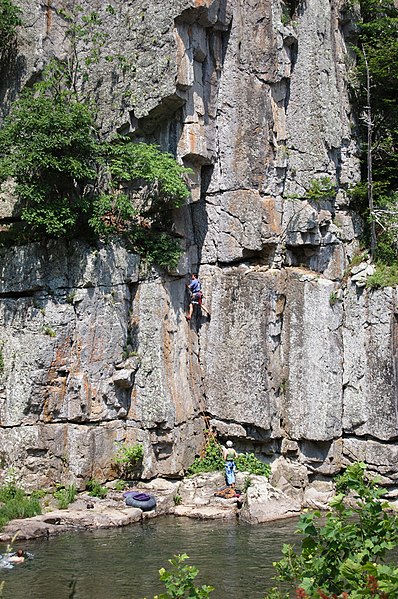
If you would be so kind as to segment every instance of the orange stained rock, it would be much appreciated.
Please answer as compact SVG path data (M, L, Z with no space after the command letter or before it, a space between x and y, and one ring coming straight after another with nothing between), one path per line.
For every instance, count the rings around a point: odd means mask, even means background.
M45 6L46 24L46 33L48 34L51 29L52 25L52 0L47 0L47 5Z
M266 197L262 199L263 208L266 214L267 220L267 226L270 232L272 232L278 235L281 234L281 215L277 208L275 200L271 197Z

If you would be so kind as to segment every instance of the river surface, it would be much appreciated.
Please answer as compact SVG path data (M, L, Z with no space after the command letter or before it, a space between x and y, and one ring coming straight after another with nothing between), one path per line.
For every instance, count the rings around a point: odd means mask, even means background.
M14 544L14 549L24 548L34 556L11 569L0 570L0 580L5 580L4 599L145 599L153 599L154 594L165 590L163 584L159 582L158 569L168 565L167 560L177 553L187 553L190 557L189 563L199 568L200 572L197 581L215 586L215 591L210 594L212 599L263 599L266 591L274 584L270 577L276 575L271 563L280 558L282 543L298 541L294 533L298 520L291 519L253 526L235 522L201 521L183 518L163 517L121 528L65 534L50 538Z

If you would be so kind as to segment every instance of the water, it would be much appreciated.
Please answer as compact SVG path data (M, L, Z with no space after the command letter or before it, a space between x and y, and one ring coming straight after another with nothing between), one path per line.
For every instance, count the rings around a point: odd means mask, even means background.
M182 518L163 517L124 528L66 534L51 538L16 544L14 548L24 548L33 554L34 558L16 566L11 570L1 570L0 578L5 581L4 599L144 599L152 599L155 593L164 591L164 586L159 582L158 571L174 554L186 552L190 557L189 563L200 569L199 582L213 585L216 589L211 595L212 599L263 599L266 589L273 585L271 578L275 573L271 563L280 558L282 544L298 538L293 534L298 521L290 519L261 525L251 526L236 522L200 521Z

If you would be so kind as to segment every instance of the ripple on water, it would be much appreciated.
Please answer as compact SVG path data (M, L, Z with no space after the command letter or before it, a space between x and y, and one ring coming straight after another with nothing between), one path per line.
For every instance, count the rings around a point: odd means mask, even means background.
M164 589L158 579L158 571L174 554L186 552L190 557L190 562L200 569L200 582L215 586L214 599L230 599L232 593L235 599L263 599L266 589L273 585L270 579L274 574L272 562L280 558L282 543L293 542L297 521L292 519L254 526L233 522L199 521L182 518L163 517L123 528L60 535L52 538L26 542L23 546L34 555L34 559L26 561L11 570L2 570L0 578L5 580L4 599L135 599L152 598L154 594Z

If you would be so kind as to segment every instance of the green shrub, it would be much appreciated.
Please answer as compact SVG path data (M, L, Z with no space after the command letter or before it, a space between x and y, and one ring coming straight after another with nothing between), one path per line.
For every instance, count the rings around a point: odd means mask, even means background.
M124 491L128 486L128 482L120 479L116 481L113 488L117 491Z
M195 586L195 579L199 572L196 567L183 564L190 557L186 554L180 554L169 560L172 567L169 571L162 567L159 571L160 580L164 583L166 589L166 593L162 593L154 597L154 599L205 599L209 597L210 592L214 590L213 587L207 585Z
M272 471L271 470L270 465L262 462L253 454L249 453L238 454L236 461L236 469L241 472L246 472L250 474L266 476L268 479Z
M192 465L188 469L186 474L191 475L198 474L204 472L222 471L225 465L222 453L222 448L213 435L209 434L207 438L203 456L195 459Z
M124 443L118 443L118 448L113 459L114 464L121 474L123 476L128 479L137 474L142 464L144 453L143 445L139 443L132 445Z
M118 136L111 140L103 140L96 125L93 106L76 92L76 77L90 76L86 65L76 64L70 73L71 65L54 60L45 68L43 79L28 90L15 102L0 131L0 183L11 177L17 182L15 192L22 205L22 219L27 225L19 238L25 242L43 237L82 236L107 239L115 235L123 235L130 243L132 250L138 252L151 264L155 263L166 268L175 268L182 252L179 238L172 235L172 211L183 204L190 195L184 178L188 170L179 165L171 154L161 151L156 145L132 142L130 138ZM92 24L97 28L101 23L94 12L87 18L77 15L82 21L81 27L74 24L73 15L65 14L73 46L78 38L88 40ZM101 47L99 34L95 33L96 43Z
M24 494L22 495L18 495L8 501L0 507L0 526L3 526L13 519L29 518L39 514L41 514L41 508L40 501L36 498L32 498Z
M306 193L306 199L313 202L318 203L322 201L333 200L336 195L336 184L327 176L315 179L311 179L309 188Z
M88 494L93 497L97 497L102 499L106 497L108 493L108 489L100 484L99 482L94 479L89 479L86 484L86 488L89 492Z
M59 509L67 509L70 503L74 502L77 492L76 486L73 484L66 487L62 486L58 486L56 490L54 491L53 496L57 500Z
M2 58L16 37L16 28L22 23L21 18L21 10L9 0L0 0L0 58Z
M10 481L9 483L0 488L0 501L2 505L0 505L0 527L4 526L11 520L15 519L32 517L41 513L40 499L33 494L30 496L22 489L18 487L14 481Z
M366 287L373 289L381 288L385 287L394 286L398 284L398 263L396 262L390 265L388 265L378 262L375 266L375 273L367 277L366 283Z
M46 489L38 489L31 492L31 498L42 499L51 492L50 490Z
M208 434L203 455L203 457L197 457L187 471L188 476L205 472L224 471L225 463L221 446L212 434ZM250 474L255 474L269 477L271 472L270 466L260 461L254 454L246 453L239 454L235 461L237 471L246 472Z
M357 463L348 467L344 473L336 481L337 494L330 503L330 510L325 517L318 511L301 514L298 531L303 536L300 553L290 545L283 545L283 558L275 564L279 580L290 585L297 590L296 597L322 597L326 599L333 597L352 599L367 597L391 599L398 596L398 568L381 564L387 553L398 545L398 516L390 511L388 503L382 500L385 490L378 487L377 482L367 476L365 463ZM269 597L278 598L276 589Z

